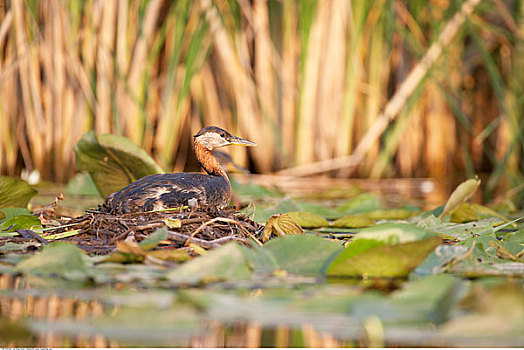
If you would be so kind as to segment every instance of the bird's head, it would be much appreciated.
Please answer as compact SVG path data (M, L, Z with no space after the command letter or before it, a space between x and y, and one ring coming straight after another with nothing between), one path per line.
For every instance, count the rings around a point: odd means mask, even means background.
M198 133L194 135L194 142L200 144L210 150L230 145L253 146L257 146L256 143L246 140L236 136L232 135L227 131L215 126L209 126L201 129Z

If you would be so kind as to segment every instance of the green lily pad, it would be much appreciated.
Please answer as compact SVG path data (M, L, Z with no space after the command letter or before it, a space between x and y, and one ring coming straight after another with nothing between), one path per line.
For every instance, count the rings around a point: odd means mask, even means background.
M74 148L76 159L76 171L88 171L101 195L105 197L110 194L145 176L153 174L164 173L160 167L145 151L123 136L113 135L95 135L94 131L86 132Z
M70 280L81 281L87 279L87 268L84 259L84 253L78 248L72 244L61 242L54 242L43 248L41 252L22 261L16 265L16 269L21 272L28 274L35 274L41 276L59 276Z
M350 199L343 204L337 207L335 210L339 215L360 214L373 211L378 210L383 208L378 198L374 195L370 193L363 193Z
M331 263L327 270L327 275L332 277L355 276L384 277L400 277L405 276L416 267L441 243L441 239L436 233L425 230L412 224L383 224L361 230L346 247L344 251Z
M29 229L40 228L42 227L41 223L39 219L32 215L17 215L3 221L0 225L0 232L14 232L21 229Z
M311 228L316 228L329 226L329 222L324 218L316 214L308 212L302 211L293 211L287 213L296 223L302 227Z
M255 268L255 272L262 273L267 273L280 269L292 274L307 276L321 276L324 272L326 266L333 258L343 251L342 245L336 242L327 240L320 237L309 235L301 236L293 235L275 238L266 243L262 248L256 248L255 251L249 251L245 253Z
M247 279L251 276L252 271L244 254L245 248L234 242L232 242L211 251L205 255L197 257L185 263L167 274L167 278L171 281L177 283L194 283L202 281L237 280Z
M369 218L362 215L347 215L338 219L333 222L332 226L338 228L357 228L368 227L374 225L374 220Z
M390 209L380 209L365 213L361 214L363 216L376 221L381 220L402 220L407 219L418 214L418 212L402 208L394 208Z
M26 181L19 179L12 178L7 176L0 176L0 208L17 207L26 208L30 200L37 192L34 188L29 185Z

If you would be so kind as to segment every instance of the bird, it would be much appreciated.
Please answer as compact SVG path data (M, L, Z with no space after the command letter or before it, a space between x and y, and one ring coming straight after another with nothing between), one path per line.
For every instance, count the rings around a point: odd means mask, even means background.
M138 212L143 212L187 206L192 207L223 209L229 205L231 198L231 186L227 174L212 153L214 149L231 145L238 145L252 147L257 145L253 142L234 136L224 129L214 126L206 126L193 136L193 150L199 164L206 173L175 173L157 174L146 176L130 184L119 191L109 195L101 207L105 211L114 214L124 214Z

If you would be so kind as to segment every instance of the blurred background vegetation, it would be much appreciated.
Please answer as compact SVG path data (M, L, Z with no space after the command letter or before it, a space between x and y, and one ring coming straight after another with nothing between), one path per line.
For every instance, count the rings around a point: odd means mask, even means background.
M38 170L44 179L65 183L74 173L73 147L87 130L125 135L153 156L164 169L177 171L195 167L191 151L191 135L206 125L218 125L259 144L257 150L230 149L234 160L255 172L266 173L310 163L313 170L317 161L350 156L409 74L466 2L461 0L226 0L130 1L0 0L0 173L18 177L23 169ZM383 131L369 145L355 172L343 166L327 173L331 176L461 178L481 174L489 194L499 183L514 189L523 183L524 149L524 2L515 0L481 0L436 58Z

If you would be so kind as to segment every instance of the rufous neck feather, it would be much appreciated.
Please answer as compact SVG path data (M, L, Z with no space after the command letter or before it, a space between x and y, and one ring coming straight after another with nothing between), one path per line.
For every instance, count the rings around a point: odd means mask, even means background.
M226 176L226 173L213 155L210 149L206 148L205 146L198 142L194 142L194 150L197 160L202 168L210 175L222 176Z

